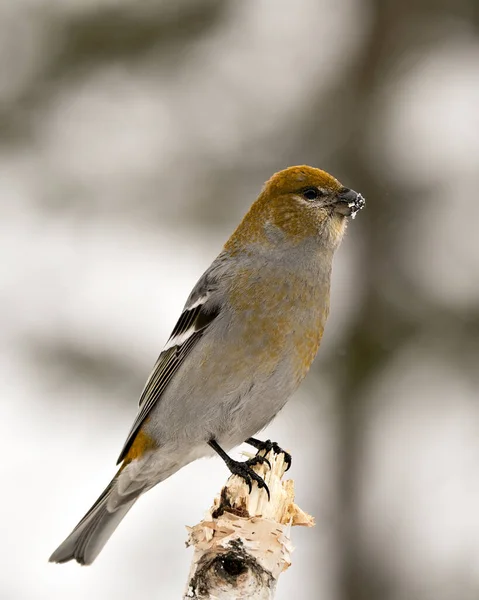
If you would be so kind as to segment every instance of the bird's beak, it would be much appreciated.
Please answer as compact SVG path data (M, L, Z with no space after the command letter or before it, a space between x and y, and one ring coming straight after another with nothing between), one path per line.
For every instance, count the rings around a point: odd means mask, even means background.
M338 194L337 199L337 203L334 205L335 211L345 216L350 216L354 219L358 211L365 207L365 199L361 194L347 188L343 188Z

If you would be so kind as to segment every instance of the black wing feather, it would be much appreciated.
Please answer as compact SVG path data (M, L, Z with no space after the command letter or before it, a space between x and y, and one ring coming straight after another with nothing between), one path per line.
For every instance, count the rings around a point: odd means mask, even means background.
M118 459L117 464L123 460L128 452L140 427L152 408L159 400L162 394L186 358L210 324L218 315L220 311L218 306L208 301L203 304L199 304L191 309L185 308L173 330L170 340L187 332L192 331L191 335L182 343L168 348L161 353L144 388L139 401L139 411Z

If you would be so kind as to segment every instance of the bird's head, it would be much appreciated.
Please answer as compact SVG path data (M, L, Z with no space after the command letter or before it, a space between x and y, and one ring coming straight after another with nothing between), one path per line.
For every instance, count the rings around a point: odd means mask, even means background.
M335 249L340 242L345 230L348 216L354 218L357 212L365 206L365 200L361 195L350 189L346 188L337 180L326 172L309 166L294 166L274 174L265 184L258 198L253 204L242 222L227 244L231 249L254 244L262 244L268 247L281 245L285 247L298 246L302 241L309 240L317 242L323 247Z

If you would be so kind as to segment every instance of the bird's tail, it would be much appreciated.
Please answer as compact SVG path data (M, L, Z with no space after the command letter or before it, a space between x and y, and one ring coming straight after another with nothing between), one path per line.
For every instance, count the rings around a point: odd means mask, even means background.
M61 563L74 560L83 565L88 565L93 562L121 521L136 501L143 490L139 489L134 493L128 495L123 498L121 503L108 502L121 469L120 470L95 503L62 544L54 551L49 560L50 562Z

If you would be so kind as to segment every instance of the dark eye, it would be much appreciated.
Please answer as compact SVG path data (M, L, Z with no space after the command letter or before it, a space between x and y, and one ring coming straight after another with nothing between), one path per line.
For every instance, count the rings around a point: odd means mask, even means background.
M315 188L308 188L304 190L303 189L302 196L307 200L313 200L317 199L320 195L319 189Z

